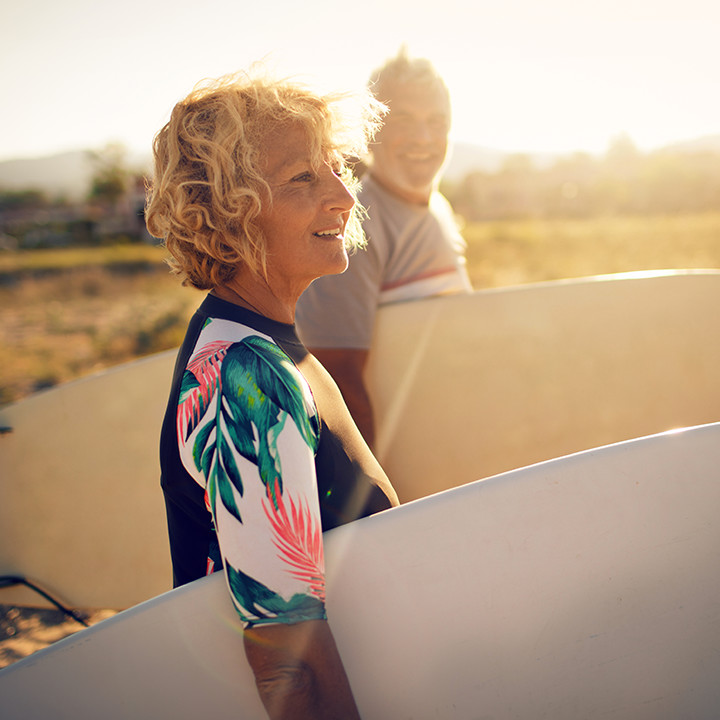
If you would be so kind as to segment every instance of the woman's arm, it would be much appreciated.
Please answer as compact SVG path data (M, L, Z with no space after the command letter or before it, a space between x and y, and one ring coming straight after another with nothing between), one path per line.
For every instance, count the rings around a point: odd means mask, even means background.
M261 625L246 629L244 633L245 651L255 676L259 694L271 720L359 720L359 713L329 625L325 620L310 620L294 624Z
M359 715L332 635L325 619L325 592L322 530L314 459L318 441L319 421L309 385L292 361L277 345L258 335L248 335L238 342L220 344L210 341L201 346L184 379L185 396L189 409L180 408L180 417L186 420L179 433L181 456L188 472L194 472L200 484L205 485L230 592L245 628L245 648L262 700L272 720L359 720ZM212 338L212 322L203 329ZM217 384L217 399L211 391L213 382Z

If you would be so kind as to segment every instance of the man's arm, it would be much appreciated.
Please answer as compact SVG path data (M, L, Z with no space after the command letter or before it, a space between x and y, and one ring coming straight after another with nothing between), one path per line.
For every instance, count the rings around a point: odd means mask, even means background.
M375 432L373 412L369 395L364 380L364 372L368 356L368 349L342 348L316 348L309 350L328 371L335 381L341 391L347 406L358 428L369 446L373 449L375 438Z
M258 626L244 630L245 651L254 673L260 697L271 720L360 720L359 713L329 625L325 620L310 620L299 623Z

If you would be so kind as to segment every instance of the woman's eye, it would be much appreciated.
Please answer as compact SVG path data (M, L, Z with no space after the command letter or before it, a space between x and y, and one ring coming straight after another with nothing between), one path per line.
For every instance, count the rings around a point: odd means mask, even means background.
M292 179L293 182L308 182L313 180L313 174L309 172L303 172Z

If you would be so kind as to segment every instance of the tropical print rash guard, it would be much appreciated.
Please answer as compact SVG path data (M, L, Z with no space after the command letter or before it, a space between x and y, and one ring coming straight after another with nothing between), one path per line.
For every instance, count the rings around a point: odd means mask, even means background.
M274 342L233 323L215 319L207 321L185 372L178 407L178 439L183 466L205 490L205 503L212 515L219 540L219 548L235 606L245 622L260 623L283 616L288 621L324 618L324 570L319 508L312 467L318 440L317 415L308 385L287 356ZM210 558L209 571L219 558ZM251 544L254 552L243 552Z
M321 418L313 391L324 397L324 385L314 378L313 389L295 361L313 370L312 362L290 326L275 323L209 295L193 319L179 356L161 439L161 461L176 586L223 567L232 599L244 624L290 623L325 618L325 591L322 530L391 505L354 456L352 444L347 450ZM377 466L379 484L387 480Z

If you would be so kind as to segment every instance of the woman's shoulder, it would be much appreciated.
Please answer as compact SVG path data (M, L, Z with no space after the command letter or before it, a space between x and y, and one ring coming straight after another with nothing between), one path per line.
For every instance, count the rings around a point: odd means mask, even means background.
M297 424L317 417L317 411L312 392L307 381L288 354L273 340L259 335L250 334L240 341L229 345L223 362L222 383L225 392L238 397L245 395L251 409L257 405L257 412L267 404L291 415Z
M291 358L280 345L271 338L248 327L238 326L227 328L218 328L227 321L210 320L201 332L186 368L194 374L204 375L213 371L221 377L224 386L229 384L231 388L241 388L249 384L268 394L277 395L276 389L278 384L294 394L299 393L311 400L307 383Z
M184 435L189 437L197 426L222 428L222 432L226 431L252 455L250 446L244 447L258 433L263 436L280 430L289 417L310 447L316 448L319 432L319 420L314 400L308 384L291 359L272 339L257 334L249 333L239 339L222 339L212 335L199 342L186 368L178 406L180 414L190 426Z

